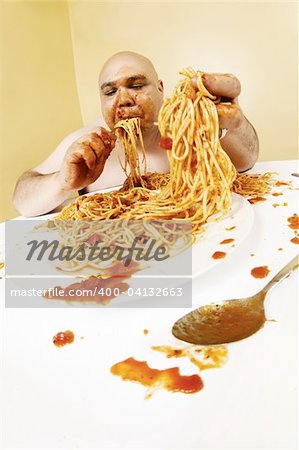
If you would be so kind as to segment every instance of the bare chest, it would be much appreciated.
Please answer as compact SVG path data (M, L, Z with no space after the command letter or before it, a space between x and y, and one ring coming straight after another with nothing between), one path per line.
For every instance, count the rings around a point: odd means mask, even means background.
M123 153L120 148L115 148L112 152L106 163L103 171L99 178L93 183L87 186L87 192L91 192L104 189L122 185L126 178L126 176L120 164L119 157L123 164ZM165 173L169 172L169 162L167 154L164 150L157 150L156 152L148 153L146 158L147 172L156 172ZM144 173L144 170L141 171ZM141 154L140 159L141 161Z

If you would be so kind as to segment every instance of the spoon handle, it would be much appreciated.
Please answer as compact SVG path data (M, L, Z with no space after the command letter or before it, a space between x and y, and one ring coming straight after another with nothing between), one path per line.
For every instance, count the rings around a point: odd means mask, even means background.
M265 294L275 285L279 282L286 277L294 270L299 266L298 261L298 255L295 256L287 265L283 267L283 269L276 274L271 280L261 291Z

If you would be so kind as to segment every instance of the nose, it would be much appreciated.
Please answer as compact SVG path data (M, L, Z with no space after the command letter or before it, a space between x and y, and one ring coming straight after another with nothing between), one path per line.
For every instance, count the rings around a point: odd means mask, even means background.
M134 104L134 100L127 89L123 87L120 87L118 91L118 93L116 101L118 107L124 107L133 106Z

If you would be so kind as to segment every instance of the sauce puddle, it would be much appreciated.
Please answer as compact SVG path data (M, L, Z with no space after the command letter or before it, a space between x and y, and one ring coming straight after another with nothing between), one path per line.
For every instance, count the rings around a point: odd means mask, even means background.
M138 383L149 388L149 390L145 398L147 399L151 397L154 390L161 388L171 392L180 392L188 394L192 394L199 391L204 387L203 382L199 375L195 374L186 376L180 374L178 366L161 370L149 367L146 361L140 361L136 360L132 357L131 357L123 361L119 362L112 366L110 370L113 375L119 376L124 380Z

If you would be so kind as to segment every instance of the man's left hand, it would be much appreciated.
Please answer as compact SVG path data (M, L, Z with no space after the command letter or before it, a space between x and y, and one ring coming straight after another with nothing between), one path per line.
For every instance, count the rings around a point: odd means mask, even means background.
M238 171L243 171L252 167L256 160L258 155L258 140L257 135L253 127L243 114L238 102L238 98L241 91L241 85L239 80L232 74L222 74L202 73L202 79L203 83L206 88L211 94L220 98L220 102L216 104L218 115L220 129L227 129L227 133L221 141L222 148L227 152ZM197 85L197 77L192 78L192 84L196 89Z
M210 93L220 98L220 103L216 104L218 115L220 128L224 128L229 130L237 128L241 125L242 120L246 120L238 103L238 97L241 91L241 85L238 79L233 74L221 74L203 73L202 78L203 84ZM192 81L193 86L197 88L197 81L195 77Z

